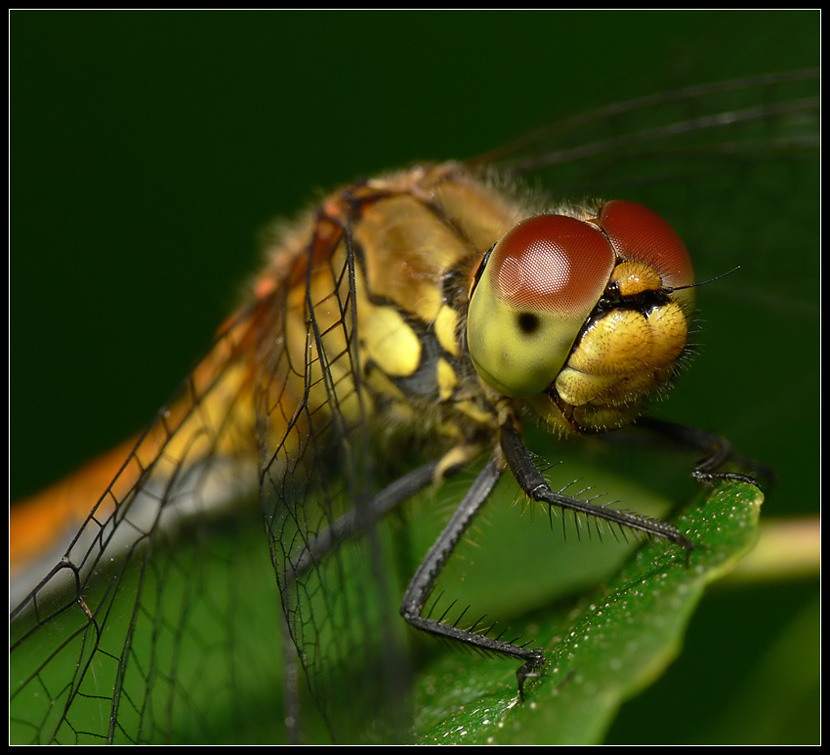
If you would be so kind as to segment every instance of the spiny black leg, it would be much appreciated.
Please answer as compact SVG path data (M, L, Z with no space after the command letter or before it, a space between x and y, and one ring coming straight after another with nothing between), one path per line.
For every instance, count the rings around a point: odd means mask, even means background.
M520 700L524 700L524 684L526 680L536 678L542 675L540 671L544 665L545 661L544 652L538 648L536 649L530 649L530 658L517 669L516 674L518 685L518 691Z
M287 577L297 579L315 563L323 559L338 547L340 543L349 538L364 532L390 511L422 490L432 483L439 462L430 462L408 473L386 487L361 506L350 510L316 535L305 547L295 560Z
M544 663L544 656L541 650L528 648L497 638L491 638L443 621L422 616L421 614L438 577L454 549L468 527L488 499L501 475L501 455L496 451L475 480L448 524L430 549L413 576L402 601L401 614L408 623L426 632L466 643L479 649L504 655L521 660L523 664L517 672L520 696L522 695L525 680L535 676Z
M763 465L738 455L725 438L707 431L649 417L641 417L635 424L673 442L705 455L703 459L696 464L692 471L693 479L710 486L722 480L731 480L743 482L758 486L757 480L750 475L732 472L720 471L721 467L728 462L733 462L744 468L751 469L771 483L775 480L773 471Z
M531 499L608 521L617 525L646 533L651 536L667 539L680 545L689 550L693 549L692 543L674 526L665 522L630 512L613 509L553 491L535 465L533 456L526 446L512 423L509 421L501 427L501 447L508 465L521 488Z

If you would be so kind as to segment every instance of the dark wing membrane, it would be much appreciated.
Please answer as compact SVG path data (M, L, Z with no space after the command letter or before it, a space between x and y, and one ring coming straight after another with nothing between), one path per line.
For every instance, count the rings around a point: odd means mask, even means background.
M250 435L250 387L245 380L247 343L262 325L260 318L246 314L225 330L212 351L140 441L90 515L61 560L12 614L10 670L12 743L112 743L213 741L221 733L234 729L241 738L256 738L262 699L272 702L275 695L260 696L261 690L280 690L280 655L273 642L257 654L247 643L251 626L259 626L261 636L270 636L279 624L276 594L257 516L255 455L241 439ZM259 549L240 545L245 534L258 538Z

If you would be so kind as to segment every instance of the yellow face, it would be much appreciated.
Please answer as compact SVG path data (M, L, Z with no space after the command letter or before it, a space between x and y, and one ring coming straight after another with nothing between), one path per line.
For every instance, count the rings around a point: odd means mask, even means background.
M675 373L677 359L685 348L693 303L693 277L691 262L683 242L665 221L647 208L628 201L612 201L577 216L549 215L534 216L517 225L497 242L482 262L471 291L467 328L469 351L480 378L499 393L524 401L548 423L562 431L594 432L618 427L635 419L647 398L664 387Z

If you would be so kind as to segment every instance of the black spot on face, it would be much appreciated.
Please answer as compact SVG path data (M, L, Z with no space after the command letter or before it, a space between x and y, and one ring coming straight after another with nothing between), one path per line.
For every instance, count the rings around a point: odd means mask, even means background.
M540 326L540 321L537 315L529 312L522 312L517 315L517 324L520 331L526 335L531 335L535 333Z

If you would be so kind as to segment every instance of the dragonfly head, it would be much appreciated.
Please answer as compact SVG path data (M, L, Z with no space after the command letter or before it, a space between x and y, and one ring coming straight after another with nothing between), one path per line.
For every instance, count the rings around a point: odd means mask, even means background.
M634 420L647 398L665 387L675 373L677 360L685 348L693 305L693 271L687 250L675 231L662 218L639 204L617 200L570 215L538 215L521 222L501 238L485 256L473 282L468 312L467 335L471 358L481 379L500 394L524 400L543 418L561 429L591 432L615 428Z

